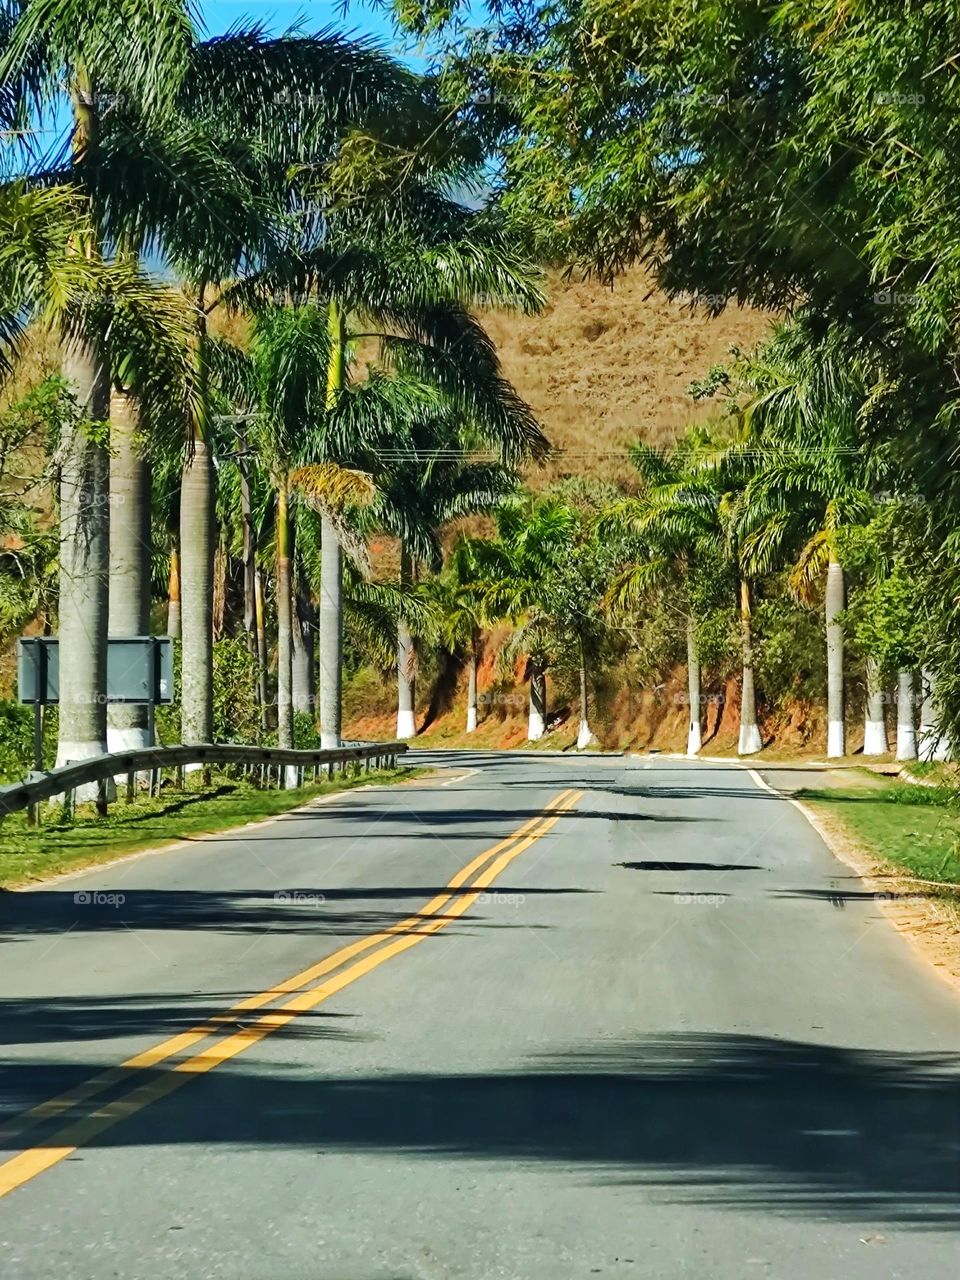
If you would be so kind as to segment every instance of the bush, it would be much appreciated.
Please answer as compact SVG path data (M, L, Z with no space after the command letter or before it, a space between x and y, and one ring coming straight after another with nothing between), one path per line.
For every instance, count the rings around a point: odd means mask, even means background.
M320 749L321 745L320 734L314 717L307 712L295 711L293 723L293 739L295 748L306 750Z
M5 700L0 703L0 779L4 782L21 781L33 766L33 729L34 715L33 708Z
M232 637L225 637L215 643L213 649L213 741L247 744L257 744L264 740L260 732L259 710L256 699L256 662L243 639ZM167 746L181 742L181 708L179 702L156 709L156 728L158 741ZM181 647L178 641L174 646L174 678L176 691L181 691Z

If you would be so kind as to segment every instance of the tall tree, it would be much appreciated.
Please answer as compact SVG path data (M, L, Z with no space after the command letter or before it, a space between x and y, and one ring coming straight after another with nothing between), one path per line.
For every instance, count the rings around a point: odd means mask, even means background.
M90 176L101 165L104 104L112 96L124 96L148 119L158 118L169 106L185 75L192 30L185 8L175 0L109 0L93 8L81 0L22 0L12 6L0 60L0 80L5 85L4 110L21 118L66 96L71 115L70 164L61 176L82 194L94 214L71 239L71 252L93 266L102 259L105 239L92 196ZM61 553L59 614L61 667L58 762L84 758L106 750L106 650L108 619L109 465L108 431L111 373L107 315L102 306L88 305L63 332L63 372L75 398L77 413L61 437L60 496Z
M477 570L484 583L484 608L488 616L510 619L517 626L507 650L508 655L525 656L529 686L528 741L540 740L547 728L547 670L556 650L555 618L549 578L567 556L577 521L573 509L556 498L549 497L523 498L501 507L496 513L497 539L487 542L476 541L472 546Z
M393 451L383 459L379 491L371 507L371 517L399 539L401 591L409 590L421 565L437 573L442 564L441 531L449 521L490 510L515 490L514 474L495 461L471 461L467 426L448 405L446 414L441 410L409 422L405 430L398 430ZM399 618L396 667L398 692L397 737L402 740L415 736L415 677L416 663L415 640L407 617Z
M741 416L745 426L741 441L728 453L728 464L745 469L747 477L739 505L737 528L745 563L759 571L770 570L796 554L789 584L799 599L811 603L819 586L825 582L823 594L827 652L828 758L845 755L844 676L844 639L841 618L847 600L842 554L844 532L868 522L875 508L873 493L886 474L883 452L866 448L858 418L868 398L868 372L842 333L830 332L818 341L804 322L781 328L755 357L741 361L737 377L751 396ZM874 737L879 741L878 721L872 720Z

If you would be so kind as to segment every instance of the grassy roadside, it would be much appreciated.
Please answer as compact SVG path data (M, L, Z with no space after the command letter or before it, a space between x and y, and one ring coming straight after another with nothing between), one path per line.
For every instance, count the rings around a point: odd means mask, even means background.
M838 822L852 840L871 857L906 876L935 883L924 887L929 896L940 898L954 905L960 905L958 894L949 887L940 892L935 885L960 886L960 791L952 787L920 786L874 775L868 784L800 789L795 797Z
M97 818L91 806L80 806L74 822L63 823L57 809L44 811L41 827L29 828L24 812L9 816L0 825L0 889L16 888L27 883L190 837L212 834L280 814L315 798L365 785L403 782L426 772L422 769L408 767L337 777L292 790L261 790L225 776L214 776L208 789L199 789L199 773L193 789L166 789L154 799L144 795L128 806L120 799L105 818Z

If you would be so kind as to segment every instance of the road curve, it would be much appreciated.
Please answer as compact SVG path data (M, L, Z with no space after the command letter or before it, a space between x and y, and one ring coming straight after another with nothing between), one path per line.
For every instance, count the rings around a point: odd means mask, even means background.
M445 772L406 787L364 789L265 824L97 869L29 892L1 895L0 1273L22 1280L495 1280L580 1280L593 1275L695 1280L867 1280L954 1275L960 1225L960 1001L886 922L865 887L829 853L798 811L737 767L609 756L421 753Z

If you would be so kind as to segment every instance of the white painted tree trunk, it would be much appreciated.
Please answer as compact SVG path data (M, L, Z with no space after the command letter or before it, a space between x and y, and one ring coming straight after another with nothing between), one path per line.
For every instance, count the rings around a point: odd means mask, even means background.
M740 585L741 625L743 659L740 726L738 748L738 754L745 755L753 754L761 750L762 744L757 718L753 663L752 634L752 609L749 583L743 580Z
M413 639L406 621L401 619L398 626L397 653L397 682L398 696L396 734L398 740L407 740L416 736L415 702L415 676L414 667L415 659Z
M106 441L94 439L82 424L65 423L61 438L59 538L59 733L56 766L93 758L106 752L106 672L108 627L109 501L110 454ZM84 421L101 424L109 417L109 377L99 345L74 337L64 342L63 372ZM96 799L97 786L77 792L80 800Z
M898 672L897 703L897 733L896 760L912 760L917 758L916 711L916 700L915 673L907 668Z
M181 737L185 744L208 743L213 739L213 628L214 504L212 462L206 440L197 436L188 450L184 465L181 494L181 532L182 604Z
M699 652L699 643L695 619L688 614L687 628L688 721L687 757L697 756L702 746L701 711L701 670Z
M825 596L825 613L827 660L827 699L828 731L827 758L837 758L845 756L844 642L843 629L839 617L845 606L845 581L842 566L831 556L828 567Z
M471 640L471 646L468 661L468 678L466 728L466 732L470 733L476 730L478 722L477 709L477 699L478 695L477 684L477 646L475 635Z
M530 690L529 694L528 741L536 741L542 738L546 729L546 675L539 663L531 662Z
M110 374L108 346L104 334L67 332L62 335L62 374L78 410L78 420L65 422L61 430L59 494L59 593L58 624L59 700L57 766L98 756L106 752L106 692L108 604L110 452L102 431L110 411ZM96 161L100 140L97 92L86 71L78 69L70 88L73 110L73 163ZM99 799L99 784L77 789L77 800ZM84 246L90 257L99 257L100 245L95 242Z
M922 704L918 748L919 758L924 761L941 761L949 758L949 743L938 731L939 712L936 700L936 683L933 671L926 668L922 673Z
M882 755L888 752L888 747L883 688L879 665L874 658L868 656L865 661L866 699L864 742L863 755Z
M151 464L140 439L140 415L137 400L116 391L111 400L110 528L109 532L110 572L108 626L109 636L145 636L150 630L151 514ZM152 708L139 704L114 704L107 707L107 745L111 752L141 749L154 744Z
M319 663L319 688L321 745L323 749L336 749L342 745L341 729L342 719L342 651L343 617L342 554L336 527L325 515L321 525L321 574L318 635L320 648Z
M416 737L415 696L415 652L413 639L407 620L402 618L398 620L397 637L397 712L396 736L401 742ZM400 555L400 584L402 589L409 589L412 579L412 565L409 553L401 538Z
M583 750L597 741L589 725L589 711L586 660L586 655L581 641L580 652L579 682L580 686L580 719L576 746L578 750Z
M314 662L315 613L312 603L303 592L295 591L293 599L293 703L294 711L311 717L315 716L316 700Z

